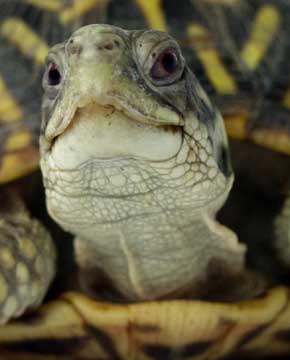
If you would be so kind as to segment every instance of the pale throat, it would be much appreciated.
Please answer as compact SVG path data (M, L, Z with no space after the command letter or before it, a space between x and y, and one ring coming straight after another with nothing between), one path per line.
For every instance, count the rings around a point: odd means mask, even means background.
M90 160L98 158L104 159L128 157L132 156L141 159L155 161L163 161L175 157L179 151L182 145L182 130L171 131L160 127L142 123L134 120L123 113L110 106L101 106L93 103L77 111L69 127L56 139L51 152L51 156L55 164L61 169L73 169Z

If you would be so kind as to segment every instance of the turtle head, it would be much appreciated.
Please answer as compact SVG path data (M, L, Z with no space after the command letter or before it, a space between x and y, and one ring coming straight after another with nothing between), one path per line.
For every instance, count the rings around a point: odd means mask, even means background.
M103 138L95 142L93 152L95 156L103 157L126 156L139 156L153 161L166 160L176 156L182 147L185 135L191 138L196 156L201 151L201 162L208 160L215 161L224 177L231 178L231 170L226 137L221 117L209 101L195 77L186 65L179 46L175 40L166 33L158 31L127 31L113 26L96 24L83 27L77 31L64 43L54 46L47 57L47 67L43 78L44 96L43 100L42 139L50 150L58 138L72 133L72 128L78 128L75 132L80 132L77 123L83 123L79 126L85 127L85 118ZM74 164L66 163L74 166L85 160L81 155ZM86 145L80 145L79 138L74 141L85 149ZM111 130L105 131L105 124L109 125Z

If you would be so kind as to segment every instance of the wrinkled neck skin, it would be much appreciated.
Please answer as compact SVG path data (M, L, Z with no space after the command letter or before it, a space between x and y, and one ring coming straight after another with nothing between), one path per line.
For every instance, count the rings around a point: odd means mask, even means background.
M182 293L191 289L194 297L200 297L205 289L199 285L206 283L211 269L211 262L220 263L232 273L238 273L243 265L244 247L238 244L235 235L222 227L213 220L215 213L224 203L232 184L232 177L226 178L221 172L211 155L211 145L206 138L206 132L202 125L192 118L183 130L172 130L137 124L137 129L129 125L133 134L128 133L127 121L132 121L120 113L103 109L104 115L98 113L98 122L90 108L81 111L67 131L56 139L50 151L43 151L41 164L46 191L47 206L50 214L64 229L76 235L77 239L90 255L86 257L86 263L80 264L82 268L93 267L101 269L125 297L134 300L148 300ZM142 132L139 137L133 136L136 131ZM159 152L160 141L163 145ZM114 142L114 133L118 138Z

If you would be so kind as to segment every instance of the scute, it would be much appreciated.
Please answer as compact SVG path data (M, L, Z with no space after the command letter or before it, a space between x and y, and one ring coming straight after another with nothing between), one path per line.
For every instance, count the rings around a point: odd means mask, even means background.
M221 359L227 356L247 356L255 354L255 358L264 355L287 354L289 350L290 296L289 290L285 288L276 288L258 299L230 305L181 300L124 305L118 305L105 302L98 302L76 293L65 293L58 299L44 306L40 309L0 329L0 348L8 359L32 359L47 359L53 356L60 360L72 358L93 358L127 360L180 359Z

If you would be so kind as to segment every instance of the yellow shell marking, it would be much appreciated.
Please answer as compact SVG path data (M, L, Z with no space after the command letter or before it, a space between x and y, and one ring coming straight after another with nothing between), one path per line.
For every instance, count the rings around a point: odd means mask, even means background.
M6 145L3 151L4 155L0 167L0 184L10 181L25 175L31 172L37 168L39 161L39 157L38 150L31 145L31 136L27 129L23 129L14 134L11 134L7 141Z
M247 136L247 126L248 120L247 116L243 115L238 115L236 116L224 116L224 120L226 129L229 136L234 138L241 139L245 139Z
M237 4L241 2L241 0L206 0L207 3L221 5L232 5L230 6L234 5L236 6Z
M5 152L10 152L18 150L23 148L29 146L29 145L31 141L31 133L27 130L26 129L17 132L11 135L8 139L5 146Z
M13 180L21 177L34 171L38 167L39 159L38 154L31 152L31 159L26 159L26 163L23 162L23 158L19 153L5 155L0 168L0 184L6 183Z
M268 293L263 299L247 301L235 304L226 304L210 303L199 301L173 301L155 302L123 306L107 304L90 300L79 294L66 294L62 297L72 303L74 308L82 315L82 323L93 324L96 328L104 330L112 339L121 356L129 360L143 357L139 352L139 348L134 348L135 344L142 349L141 344L162 344L171 349L182 344L188 344L201 341L208 341L213 344L207 353L202 356L189 356L188 359L214 359L221 358L233 351L237 345L237 341L261 326L281 320L280 328L284 326L288 330L290 317L289 306L289 291L285 288L276 288ZM120 334L126 334L119 329L127 329L131 323L130 340L125 337L120 342ZM265 339L262 335L258 337L261 342L257 347L263 349L271 338L266 335ZM127 347L118 347L119 344L128 343L128 340L131 346L129 355ZM140 332L136 330L147 327L157 330Z
M288 155L290 155L290 148L289 135L287 134L281 130L282 131L277 130L277 131L273 130L269 131L265 130L256 130L251 136L252 141L258 144Z
M277 32L281 22L281 18L279 13L275 6L271 5L264 5L258 12L253 24L252 30L249 38L242 50L241 57L244 62L249 68L249 69L254 70L259 64Z
M42 9L52 11L56 11L60 10L63 6L63 0L25 0L26 3L32 5L36 6Z
M0 28L0 34L13 44L26 56L33 59L37 63L42 65L48 52L48 46L22 19L14 17L10 17L5 20L2 24Z
M167 31L167 28L166 19L162 11L161 0L136 0L136 1L143 13L149 26L153 29L165 31Z
M98 4L100 8L105 7L109 0L75 0L71 1L73 5L65 6L64 0L22 0L27 3L35 6L42 9L59 13L59 18L62 23L66 24L71 21L78 19L78 18L94 8Z
M91 10L98 4L100 8L105 6L107 4L108 0L74 0L72 6L65 8L60 12L59 17L60 21L64 24L65 24L76 19Z
M15 100L12 95L9 91L2 77L0 75L0 122L13 122L21 119L23 115L22 111L20 107Z
M200 25L195 23L188 24L187 32L189 36L193 40L192 42L195 49L199 58L202 63L209 78L211 82L217 91L222 94L234 94L237 92L237 88L235 80L228 71L222 62L218 53L213 47L211 43L208 39L210 39L210 35L208 31ZM197 44L194 44L195 39L200 39L205 38L209 44L207 48L205 41L201 45Z
M173 354L183 345L209 342L203 353L188 355L187 360L216 359L226 358L230 355L237 359L237 353L277 355L278 353L289 354L289 342L276 339L278 334L285 331L285 340L289 330L290 317L289 288L277 288L272 290L263 298L231 304L213 303L185 300L151 302L135 304L112 304L108 302L98 302L78 293L65 293L62 297L43 306L36 313L38 321L32 324L22 319L0 327L0 342L3 343L20 340L24 342L36 338L46 340L49 334L53 345L53 339L58 339L66 334L68 339L75 341L77 335L81 341L79 346L75 347L73 351L76 358L83 358L84 354L88 357L95 358L111 358L113 351L123 359L131 360L151 358L144 354L144 347L160 345L169 353ZM110 348L108 353L103 345L103 336L91 336L94 329L99 333L110 339ZM8 353L8 358L15 359L15 349Z

